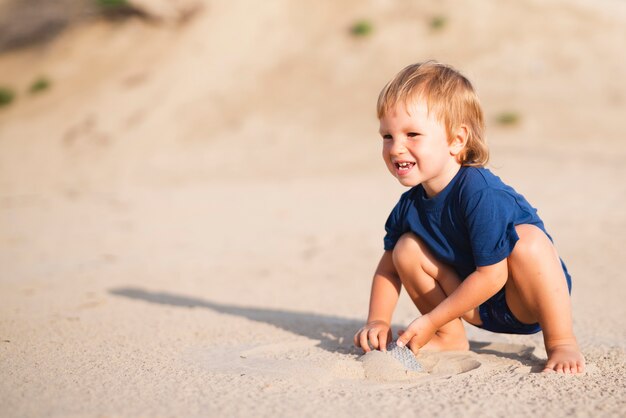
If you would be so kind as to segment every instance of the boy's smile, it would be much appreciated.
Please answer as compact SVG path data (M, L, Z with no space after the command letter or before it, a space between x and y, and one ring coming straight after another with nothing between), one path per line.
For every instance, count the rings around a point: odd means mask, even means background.
M429 113L426 104L422 99L409 104L408 110L403 103L399 103L380 119L380 133L383 139L383 158L389 170L403 185L411 187L422 184L428 196L432 197L441 191L452 179L460 167L456 157L464 145L464 141L455 140L449 145L445 125L438 121L433 111Z
M396 167L398 172L398 175L403 175L407 173L412 169L415 164L414 162L405 161L401 161L401 162L396 161L395 164Z

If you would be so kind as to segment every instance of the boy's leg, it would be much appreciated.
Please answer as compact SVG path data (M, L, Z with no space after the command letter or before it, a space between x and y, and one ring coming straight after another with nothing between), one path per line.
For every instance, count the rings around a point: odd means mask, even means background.
M461 280L452 268L434 258L424 243L415 235L411 233L405 233L398 241L393 252L393 259L394 265L407 292L421 313L425 314L431 311L459 286ZM423 350L467 350L469 346L461 320L457 318L440 328L430 342L423 346ZM464 318L472 323L480 322L477 310L467 313Z
M548 359L545 370L553 370L566 373L575 373L584 371L584 359L578 347L573 333L571 305L565 276L556 249L543 231L532 225L517 225L516 230L520 238L508 258L509 276L505 289L507 305L516 318L524 323L539 323L543 331L544 341L548 355Z

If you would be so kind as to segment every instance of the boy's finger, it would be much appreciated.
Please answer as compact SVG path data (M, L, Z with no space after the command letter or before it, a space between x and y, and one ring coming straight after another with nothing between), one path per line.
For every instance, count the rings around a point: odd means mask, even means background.
M369 340L369 341L374 349L375 349L379 348L379 344L377 331L375 329L371 329L368 334Z
M421 347L417 344L417 340L416 337L413 337L407 344L408 348L416 355Z
M371 351L371 350L368 343L368 333L366 332L361 332L360 337L360 345L363 350L367 353L367 352Z
M379 336L379 340L380 344L379 349L384 352L385 351L386 351L387 342L388 334L390 333L383 331L382 330Z
M403 347L407 345L409 341L413 338L415 334L414 332L410 330L406 330L406 331L402 333L396 342L396 343L399 347Z

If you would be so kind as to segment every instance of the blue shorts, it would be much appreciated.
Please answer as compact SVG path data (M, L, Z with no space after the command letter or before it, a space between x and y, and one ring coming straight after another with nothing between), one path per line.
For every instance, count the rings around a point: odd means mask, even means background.
M515 317L506 303L505 291L504 287L484 303L479 306L479 313L482 324L479 328L498 333L519 334L533 334L541 331L540 323L528 324L522 323ZM564 271L568 286L568 290L571 295L572 284L571 278L563 262L561 261L562 266Z

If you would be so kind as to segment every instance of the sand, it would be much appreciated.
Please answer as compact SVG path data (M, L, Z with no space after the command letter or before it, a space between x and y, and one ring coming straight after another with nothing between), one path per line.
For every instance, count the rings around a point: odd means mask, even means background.
M0 417L135 416L623 416L626 409L626 278L620 262L626 258L626 147L623 117L626 112L626 8L622 1L475 1L470 7L456 1L412 3L342 1L305 4L277 0L255 4L243 1L207 2L198 15L181 25L147 23L137 19L115 22L93 21L70 27L49 44L0 54L0 84L10 84L19 92L15 102L0 112ZM380 359L358 361L363 353L352 347L352 336L365 320L371 275L382 252L383 222L403 190L387 173L381 160L373 103L382 84L404 64L432 57L458 66L474 81L486 111L493 171L525 195L538 209L573 277L574 328L589 366L583 376L540 374L545 357L541 336L513 336L488 333L467 325L472 350L442 354L420 353L426 373L409 374ZM394 316L394 331L407 324L418 314L404 293ZM375 30L369 37L353 38L347 29L358 19L370 19ZM43 74L53 80L49 90L37 95L25 93L32 80ZM502 112L516 112L519 122L509 127L496 122ZM443 29L429 26L435 16L447 17Z

